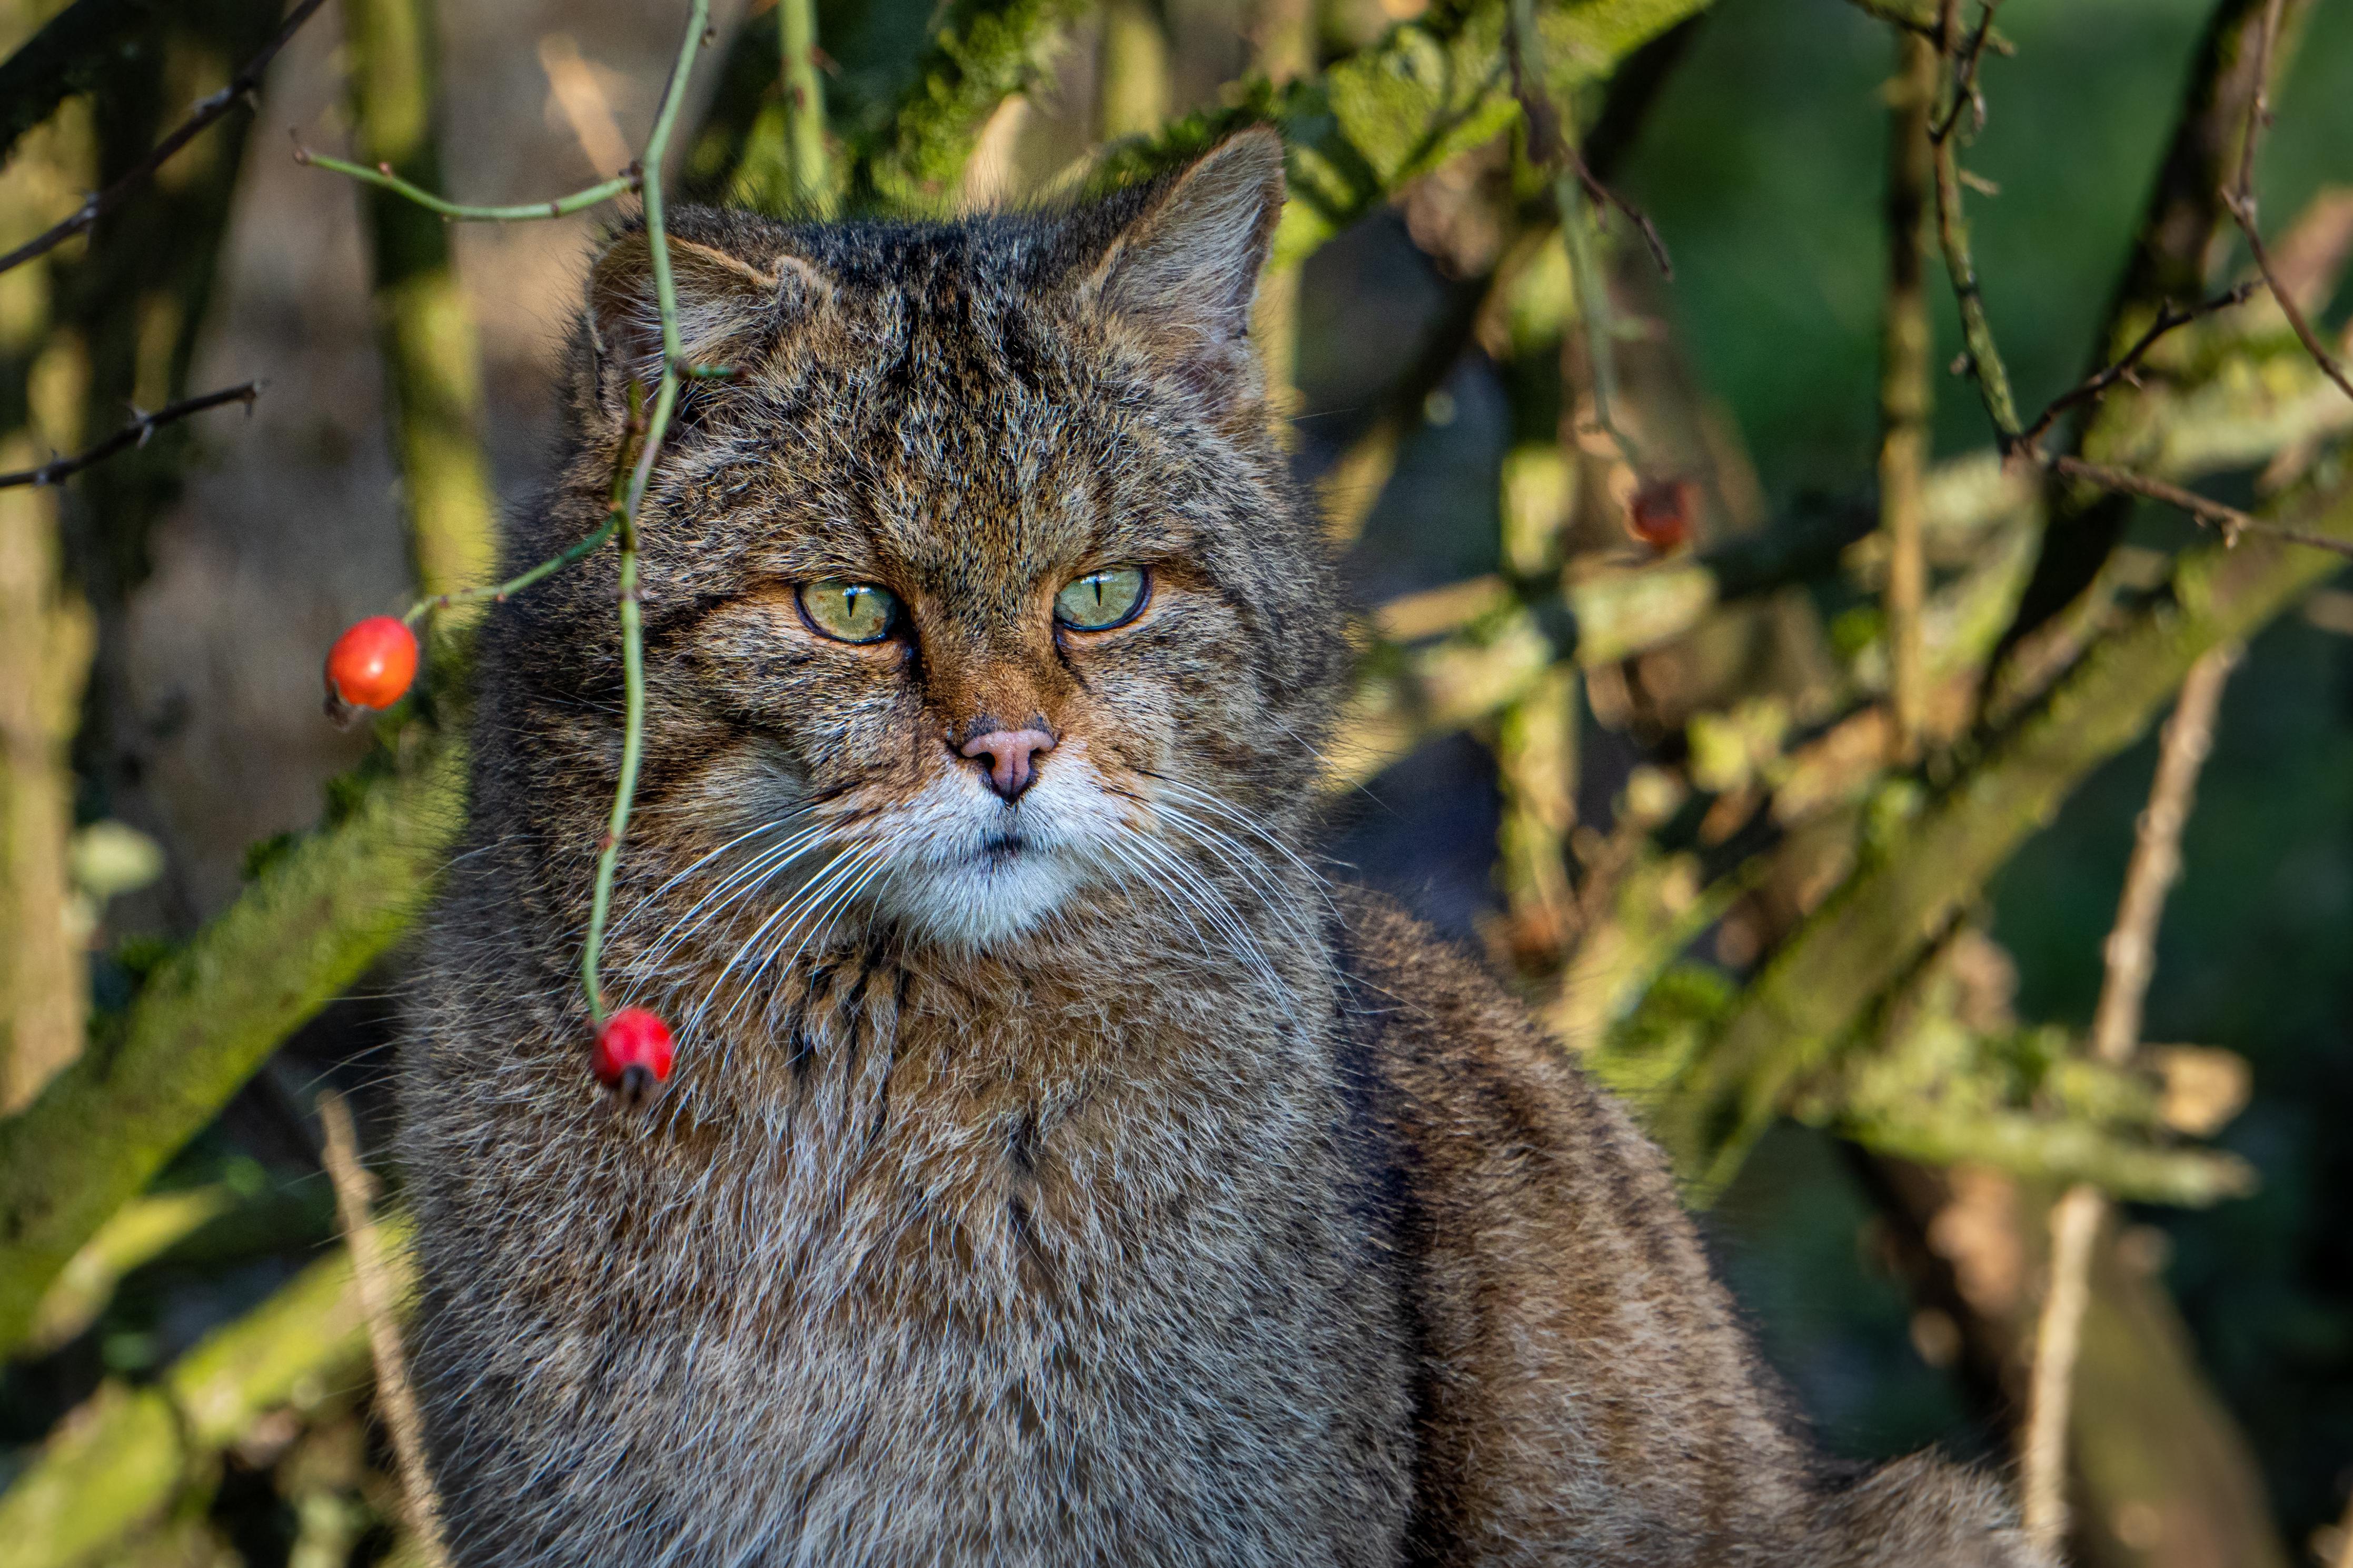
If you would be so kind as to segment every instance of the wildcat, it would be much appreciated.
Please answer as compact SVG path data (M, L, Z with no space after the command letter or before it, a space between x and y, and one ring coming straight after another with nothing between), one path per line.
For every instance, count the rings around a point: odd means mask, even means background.
M609 989L679 1024L680 1073L652 1106L624 1106L589 1081L575 958L622 729L611 554L496 611L480 638L470 853L454 868L414 1008L401 1093L424 1275L417 1365L456 1558L465 1564L2034 1564L1991 1482L1923 1457L1860 1479L1833 1476L1793 1427L1679 1208L1662 1156L1493 984L1391 907L1325 884L1304 858L1311 803L1346 661L1332 567L1272 429L1246 325L1284 188L1280 142L1253 130L1156 182L1071 211L933 225L785 225L732 211L680 211L670 243L685 354L734 374L694 383L645 506L648 752L607 962ZM661 363L647 238L628 231L596 261L573 351L567 467L510 545L517 563L543 559L599 522L632 403Z

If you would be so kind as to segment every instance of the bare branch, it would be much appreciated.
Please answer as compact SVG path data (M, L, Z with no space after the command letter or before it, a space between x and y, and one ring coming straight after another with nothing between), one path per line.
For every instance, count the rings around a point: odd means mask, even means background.
M249 412L264 384L251 380L238 385L185 399L153 413L134 410L135 418L121 429L74 457L56 458L37 468L0 474L0 488L54 485L127 448L144 446L157 429L199 413L231 403L242 403Z
M395 1305L396 1290L372 1207L376 1183L361 1163L352 1118L340 1094L326 1089L317 1096L317 1109L323 1133L322 1162L332 1182L376 1371L377 1405L397 1459L410 1528L428 1568L446 1568L448 1558L438 1500L427 1461L421 1417L408 1374Z
M1983 95L1975 79L1991 32L1993 18L2001 0L1982 0L1979 24L1956 51L1954 37L1957 6L1949 3L1940 5L1936 37L1941 51L1955 58L1951 100L1942 121L1929 128L1930 142L1940 145L1952 136L1966 109L1971 115L1972 129L1982 129L1987 115Z
M2254 265L2300 342L2326 375L2349 397L2353 397L2353 380L2319 338L2292 290L2280 283L2260 229L2255 188L2256 160L2263 134L2272 122L2269 74L2272 56L2281 26L2284 0L2268 0L2257 37L2253 92L2250 104L2235 184L2222 193L2222 203L2247 239Z
M2031 452L2038 447L2042 437L2069 408L2094 402L2119 382L2130 382L2140 362L2160 339L2178 328L2219 310L2244 303L2252 295L2253 284L2245 284L2187 308L2167 301L2148 329L2119 358L2051 402L2019 438L2019 445Z
M2092 1027L2090 1049L2105 1065L2123 1066L2137 1047L2144 1001L2154 973L2155 939L2165 901L2180 871L2179 840L2194 801L2198 776L2211 750L2222 688L2241 655L2237 646L2224 643L2201 655L2186 678L2173 715L2163 731L2159 759L2147 807L2139 818L2114 928L2104 946L2105 978Z
M2086 1184L2069 1188L2053 1206L2050 1218L2049 1280L2037 1324L2028 1392L2028 1414L2019 1439L2021 1526L2029 1537L2054 1553L2063 1540L2068 1520L2065 1486L2073 1380L2089 1290L2089 1261L2106 1206L2097 1189Z
M236 73L225 88L196 104L186 121L157 144L150 153L108 188L89 197L74 215L0 258L0 272L5 272L48 252L66 240L89 229L187 143L223 117L237 103L257 93L268 67L290 39L322 5L325 0L301 0L272 40Z
M2091 1051L2106 1067L2123 1067L2137 1049L2144 1000L2154 972L2154 943L2167 895L2179 874L2179 839L2194 800L2196 780L2211 750L2222 688L2241 652L2236 643L2209 647L2191 666L2164 734L2147 805L2141 815L2113 930L2104 945L2105 978L2092 1028ZM2088 1291L2089 1257L2107 1205L2095 1186L2078 1184L2060 1199L2051 1214L2050 1279L2038 1325L2021 1457L2023 1526L2030 1536L2054 1551L2066 1530L2067 1428L2073 1371Z

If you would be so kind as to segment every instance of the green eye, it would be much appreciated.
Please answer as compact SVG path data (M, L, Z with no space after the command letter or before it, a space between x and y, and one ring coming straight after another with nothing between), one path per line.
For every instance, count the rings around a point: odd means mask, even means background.
M870 644L881 640L893 627L898 620L899 603L888 590L874 584L837 579L828 579L801 585L797 594L801 611L811 626L824 636L852 644Z
M1147 597L1148 577L1141 567L1122 567L1090 573L1071 582L1060 592L1055 602L1056 619L1065 626L1086 631L1107 630L1124 624L1140 612Z

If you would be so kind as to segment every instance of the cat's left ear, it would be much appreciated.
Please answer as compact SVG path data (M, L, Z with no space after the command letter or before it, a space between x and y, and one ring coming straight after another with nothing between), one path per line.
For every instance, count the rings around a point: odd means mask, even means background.
M1144 342L1175 375L1219 406L1254 400L1261 394L1261 373L1248 342L1251 309L1284 199L1283 144L1271 128L1257 127L1227 139L1176 176L1121 230L1081 286L1081 294Z
M791 310L810 309L830 296L831 287L816 267L791 255L765 257L756 263L714 247L670 235L667 243L681 352L689 365L721 365L760 349ZM600 399L617 407L632 380L649 393L662 372L663 343L650 245L640 228L617 238L593 264L588 283L588 319Z

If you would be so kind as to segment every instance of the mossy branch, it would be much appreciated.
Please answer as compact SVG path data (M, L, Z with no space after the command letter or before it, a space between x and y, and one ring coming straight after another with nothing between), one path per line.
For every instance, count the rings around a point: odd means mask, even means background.
M853 210L936 210L956 192L980 128L1006 98L1034 87L1045 75L1065 26L1082 11L1082 0L961 0L946 8L909 85L881 128L851 147L849 203Z
M115 1039L96 1045L18 1115L0 1124L0 1355L24 1341L44 1291L81 1246L212 1119L286 1037L353 983L394 943L419 912L459 827L463 772L458 746L418 729L400 762L353 785L339 817L276 858L235 903L149 978Z
M369 1352L364 1313L350 1255L341 1250L311 1266L254 1310L207 1335L154 1384L136 1387L112 1382L67 1418L0 1499L0 1533L11 1568L75 1568L162 1514L203 1462L244 1434L257 1418L280 1406L310 1405L364 1380ZM385 1253L393 1285L405 1292L410 1280L406 1226L385 1226Z
M5 163L21 135L47 120L68 99L92 91L126 54L141 47L176 7L171 0L79 0L52 17L0 65L0 163Z
M1993 872L2052 816L2084 774L2136 741L2202 652L2223 642L2242 639L2341 566L2335 554L2299 545L2250 540L2234 550L2217 545L2183 553L2168 595L2128 614L2090 649L2044 701L1991 743L1981 760L1926 808L1893 851L1859 869L1807 920L1759 973L1714 1044L1662 1104L1652 1127L1677 1158L1696 1196L1719 1192L1800 1077L1821 1063L1860 1016L1980 891ZM2307 528L2329 539L2353 540L2353 489L2336 493Z

